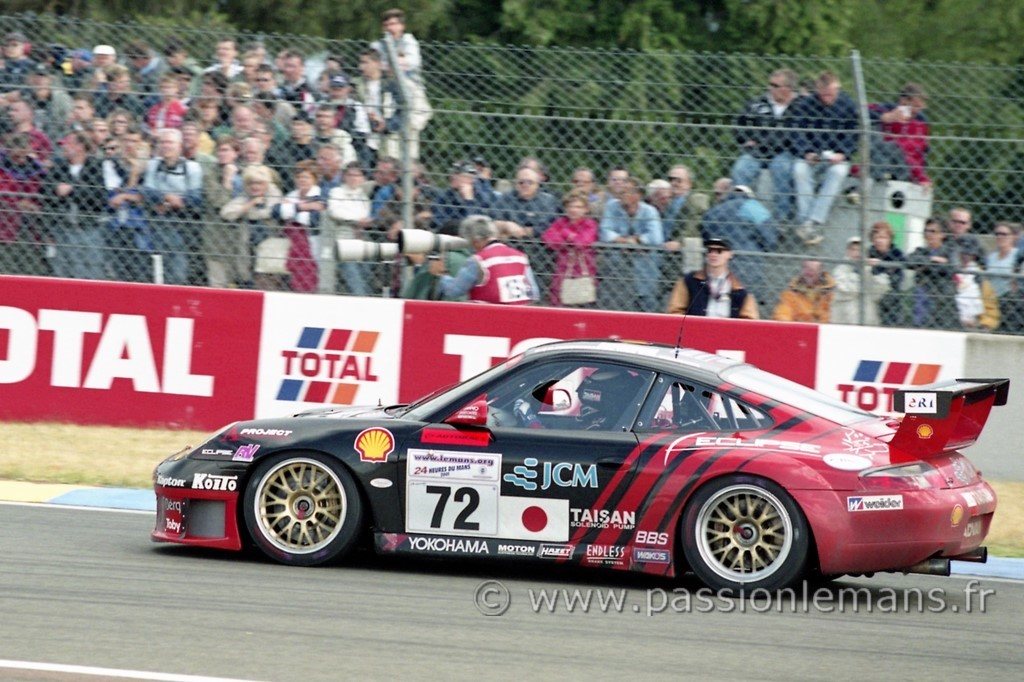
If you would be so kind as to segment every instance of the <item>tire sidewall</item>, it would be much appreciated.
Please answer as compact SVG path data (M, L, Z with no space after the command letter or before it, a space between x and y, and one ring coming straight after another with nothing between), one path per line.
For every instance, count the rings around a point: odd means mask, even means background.
M288 452L275 455L259 463L249 478L242 498L244 522L249 538L254 546L269 558L284 564L300 566L316 566L344 557L356 542L362 527L363 510L362 499L351 475L343 464L332 457L312 452ZM312 460L333 472L341 484L346 500L345 516L340 531L326 546L315 552L306 554L293 553L283 550L266 537L256 515L255 506L259 485L269 471L293 460Z
M754 590L774 591L791 586L804 576L811 545L808 525L802 511L789 494L780 486L769 480L753 476L734 475L723 477L710 482L698 490L686 505L682 519L680 531L683 551L690 568L703 583L716 590L726 590L736 593L748 593ZM792 529L792 541L789 552L782 565L772 574L760 580L742 583L726 579L708 567L698 547L698 516L703 505L721 490L736 485L744 485L759 488L770 494L780 501L790 518Z

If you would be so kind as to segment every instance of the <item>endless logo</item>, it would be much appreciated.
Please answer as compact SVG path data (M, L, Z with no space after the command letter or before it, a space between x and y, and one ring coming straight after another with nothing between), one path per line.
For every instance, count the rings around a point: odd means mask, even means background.
M903 495L886 495L884 496L866 496L848 497L848 511L853 512L895 510L903 510Z
M277 400L350 405L354 403L360 383L379 381L372 368L373 352L378 340L379 331L358 331L305 327L300 334L296 349L282 351L284 377L277 395Z

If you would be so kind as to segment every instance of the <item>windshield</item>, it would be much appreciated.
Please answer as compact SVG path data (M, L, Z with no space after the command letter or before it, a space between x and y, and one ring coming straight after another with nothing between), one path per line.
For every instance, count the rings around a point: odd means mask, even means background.
M523 354L519 354L482 372L459 385L436 391L410 405L403 415L405 419L424 421L431 415L443 406L455 400L468 399L475 396L481 387L485 385L497 376L519 363Z
M842 425L850 425L866 419L877 418L874 414L861 410L838 399L779 376L764 371L749 365L740 365L724 370L721 374L722 378L738 387L775 399L783 403Z

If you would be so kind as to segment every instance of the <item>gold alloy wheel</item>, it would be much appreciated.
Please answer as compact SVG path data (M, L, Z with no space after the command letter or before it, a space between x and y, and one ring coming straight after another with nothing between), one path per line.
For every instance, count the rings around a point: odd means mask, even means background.
M722 578L738 583L753 583L769 577L784 564L791 551L793 540L793 524L787 509L777 497L763 488L753 485L740 484L727 487L719 491L704 503L697 516L696 536L699 554L707 567Z
M346 494L337 474L321 462L306 458L292 458L279 463L266 472L258 484L253 504L256 519L260 531L269 542L279 549L292 554L309 554L323 549L341 532L348 509Z

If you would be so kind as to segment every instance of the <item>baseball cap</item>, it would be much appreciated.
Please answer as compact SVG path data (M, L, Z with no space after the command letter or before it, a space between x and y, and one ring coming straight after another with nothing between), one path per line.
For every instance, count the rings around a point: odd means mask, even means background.
M453 164L450 171L451 174L465 174L476 175L476 166L471 162L463 160L464 161L459 161Z
M848 239L846 243L848 245L855 244L861 244L862 240L860 236L853 236Z
M16 42L20 43L24 43L28 42L27 37L22 33L18 31L11 31L6 34L4 41L6 43Z
M728 251L732 251L730 242L727 239L713 236L704 240L704 245L705 249L712 247L719 247Z
M339 88L348 87L350 83L345 75L341 74L336 74L331 77L328 85L332 88Z
M111 46L106 44L102 44L94 47L92 51L93 55L103 55L116 56L116 50Z
M753 190L749 186L740 184L742 185L735 185L732 190L736 193L744 195L753 198L754 194Z

